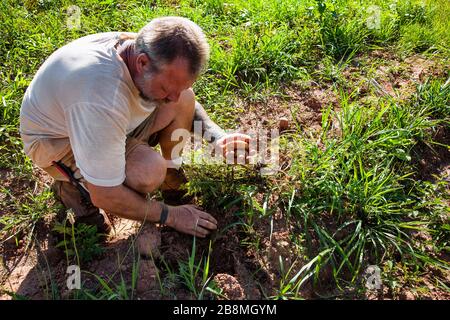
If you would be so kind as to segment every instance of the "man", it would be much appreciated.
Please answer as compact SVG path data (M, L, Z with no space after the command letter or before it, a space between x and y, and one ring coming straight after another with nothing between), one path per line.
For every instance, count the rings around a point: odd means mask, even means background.
M43 169L55 179L53 190L66 207L72 208L78 221L97 225L101 231L108 232L108 226L99 208L110 214L143 222L162 223L179 231L199 237L204 237L217 227L217 221L209 214L192 205L170 206L159 202L146 199L146 195L161 187L162 191L176 190L184 180L179 170L181 154L171 134L178 129L191 130L194 119L202 122L205 135L225 153L234 151L237 144L248 143L248 136L240 134L227 134L209 118L202 106L196 100L191 87L207 64L209 56L209 47L201 28L188 19L177 17L164 17L153 20L136 34L114 32L91 35L71 42L53 53L40 68L26 91L21 108L20 129L25 151L35 164ZM88 197L83 196L83 190L70 183L70 172L89 193ZM162 154L151 148L159 143Z

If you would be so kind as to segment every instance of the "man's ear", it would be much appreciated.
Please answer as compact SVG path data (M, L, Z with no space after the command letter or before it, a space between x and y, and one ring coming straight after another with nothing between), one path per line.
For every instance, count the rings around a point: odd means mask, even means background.
M147 72L150 68L151 64L151 61L148 56L144 53L140 53L137 57L136 64L136 68L138 72L139 73L143 73Z

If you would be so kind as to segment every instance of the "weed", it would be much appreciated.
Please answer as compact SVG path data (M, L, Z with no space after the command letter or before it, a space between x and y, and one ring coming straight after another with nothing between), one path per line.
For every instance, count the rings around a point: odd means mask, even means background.
M102 235L97 233L97 227L93 225L87 225L82 223L76 224L67 224L67 219L65 222L56 224L52 230L64 238L55 246L58 248L63 248L68 260L71 258L75 257L79 265L86 262L92 261L95 257L100 255L104 252L104 248L100 245Z

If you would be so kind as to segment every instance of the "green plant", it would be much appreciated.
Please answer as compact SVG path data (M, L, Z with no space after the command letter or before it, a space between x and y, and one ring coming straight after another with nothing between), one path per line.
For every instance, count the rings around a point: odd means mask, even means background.
M68 259L73 257L77 259L78 264L86 262L92 261L94 257L100 255L104 252L104 248L100 245L102 235L97 233L97 227L93 225L87 225L83 223L67 225L67 219L65 222L56 224L52 230L61 236L63 236L63 240L56 245L57 248L63 248Z
M297 260L296 259L286 271L283 260L279 255L280 272L281 274L279 282L279 288L276 295L271 297L271 298L276 300L280 299L284 300L291 299L295 300L298 299L303 299L299 295L299 290L301 287L309 277L308 276L304 277L300 277L303 271L304 270L300 270L296 275L292 275L294 268L297 264Z
M217 291L212 280L211 281L212 275L210 275L210 264L211 244L211 240L210 242L207 256L203 260L203 255L198 263L195 262L196 258L196 238L194 237L191 253L187 261L180 261L178 267L178 275L182 283L193 293L196 298L200 300L204 298L205 290L211 292L216 293ZM203 267L201 266L203 261Z
M49 209L48 203L52 196L52 193L47 189L41 193L37 194L29 193L23 198L20 199L15 197L11 190L1 187L1 192L6 196L0 203L4 214L0 216L0 243L4 243L11 239L15 239L17 244L18 238L26 237L26 247L28 248L35 233L36 224L48 213Z
M415 247L409 234L410 230L425 230L430 220L430 210L420 217L418 213L419 190L411 178L412 172L410 151L419 140L428 139L427 131L440 123L430 118L437 104L429 104L426 99L414 99L406 106L398 106L390 100L379 108L366 108L348 104L347 99L344 95L341 103L342 109L334 118L338 119L341 132L340 138L327 138L327 133L323 134L324 147L320 148L314 143L304 139L301 144L306 145L306 155L293 166L292 171L300 175L302 189L290 210L298 217L311 249L311 257L319 258L312 266L317 280L320 270L327 266L331 268L333 277L338 285L346 279L355 282L363 268L369 261L379 262L395 253L419 263L445 267L445 263L427 256L419 248ZM324 118L325 130L331 127L325 124L332 118ZM419 92L419 97L427 96L424 92ZM313 240L318 242L318 246L311 245ZM427 89L434 90L434 86Z

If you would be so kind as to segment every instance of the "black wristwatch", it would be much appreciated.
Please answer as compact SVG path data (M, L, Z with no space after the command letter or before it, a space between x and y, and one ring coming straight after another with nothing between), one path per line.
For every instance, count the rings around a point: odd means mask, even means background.
M168 215L168 206L162 202L160 202L161 210L162 208L160 216L159 224L164 225L166 222Z

